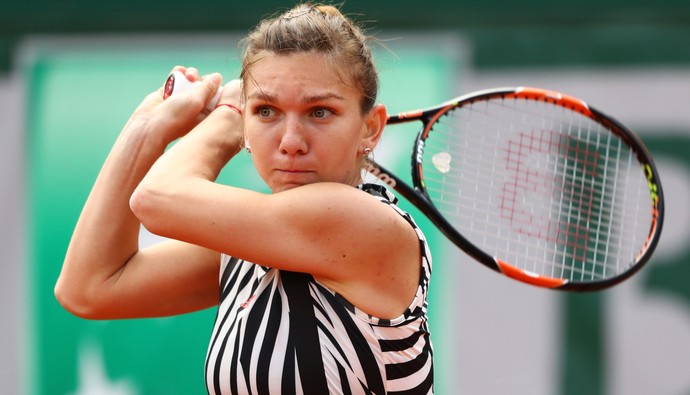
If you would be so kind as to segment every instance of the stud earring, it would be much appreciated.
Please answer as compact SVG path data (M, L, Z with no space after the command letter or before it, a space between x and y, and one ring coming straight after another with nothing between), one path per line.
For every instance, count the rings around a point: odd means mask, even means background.
M368 155L372 152L371 148L367 147L366 146L363 150L363 153L366 155Z

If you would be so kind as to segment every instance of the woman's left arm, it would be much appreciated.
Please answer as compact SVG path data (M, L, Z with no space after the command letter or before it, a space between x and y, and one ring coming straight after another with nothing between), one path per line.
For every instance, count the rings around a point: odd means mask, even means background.
M220 105L190 132L181 139L156 161L132 195L130 201L130 208L148 230L154 233L204 246L205 237L191 236L177 230L189 228L185 222L198 220L198 216L194 215L194 205L197 201L189 200L198 198L198 194L207 194L206 198L212 198L212 193L205 192L209 185L215 181L223 167L239 152L243 144L243 132L242 115L239 109L239 81L233 81L225 86L221 102L232 106Z
M316 183L273 194L266 194L214 183L223 166L241 149L244 138L241 114L228 106L221 106L166 152L152 167L132 196L130 204L132 210L146 228L156 234L198 245L259 264L280 269L309 273L360 306L365 305L365 310L384 316L395 316L408 306L415 291L419 276L421 253L414 229L396 212L368 194L351 186L331 183ZM235 104L227 95L232 86L225 86L221 100Z

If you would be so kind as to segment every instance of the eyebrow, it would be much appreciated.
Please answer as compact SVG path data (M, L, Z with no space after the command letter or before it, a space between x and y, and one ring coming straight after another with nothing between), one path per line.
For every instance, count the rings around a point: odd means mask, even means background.
M302 99L302 103L307 104L314 103L330 99L334 99L343 101L345 98L341 96L334 93L330 93L319 94L306 97ZM263 91L258 91L247 96L247 100L251 100L253 99L260 100L268 102L278 102L278 97L274 95L267 93Z

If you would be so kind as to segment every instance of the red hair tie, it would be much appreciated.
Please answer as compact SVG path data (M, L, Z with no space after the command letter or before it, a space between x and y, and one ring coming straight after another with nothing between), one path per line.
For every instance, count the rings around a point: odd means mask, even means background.
M216 106L215 109L217 109L220 107L224 106L229 108L235 111L241 115L243 114L242 110L236 106L231 104L225 103L221 103Z

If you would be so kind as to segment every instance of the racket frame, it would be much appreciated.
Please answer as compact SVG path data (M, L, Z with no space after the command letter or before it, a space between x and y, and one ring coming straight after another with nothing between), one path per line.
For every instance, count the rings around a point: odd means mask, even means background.
M370 161L369 172L384 183L391 187L416 207L453 243L473 258L489 268L519 281L540 287L571 291L593 291L608 288L625 280L637 272L648 262L658 243L663 223L664 213L664 204L663 193L659 176L651 155L641 140L635 133L613 118L593 108L580 99L557 92L538 88L525 87L488 89L461 96L431 108L390 115L386 125L391 125L416 121L420 121L424 124L415 139L411 157L411 186L393 173L374 160ZM616 135L632 150L643 169L649 188L653 205L652 210L652 221L647 240L634 262L627 270L612 277L604 279L579 281L548 277L519 268L486 253L463 236L443 215L436 207L428 194L424 181L422 162L425 142L437 120L452 110L478 101L497 98L518 98L543 101L571 109L601 124Z

